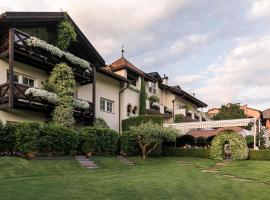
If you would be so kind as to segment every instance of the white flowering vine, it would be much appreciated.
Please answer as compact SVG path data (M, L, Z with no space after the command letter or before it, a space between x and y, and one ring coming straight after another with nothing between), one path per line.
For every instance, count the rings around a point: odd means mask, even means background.
M25 95L29 97L40 98L40 99L48 102L53 104L57 104L59 100L56 94L43 89L33 88L29 88L25 91ZM87 101L75 99L74 103L74 107L78 109L82 109L85 110L90 108L90 106L88 102Z
M153 102L152 105L153 107L160 108L160 107L159 103L155 102Z
M26 44L29 46L34 47L38 47L47 51L56 56L60 58L64 57L73 64L78 65L83 68L85 69L89 69L90 68L90 64L89 62L74 55L68 52L63 51L57 47L53 45L47 43L47 42L35 37L31 36L29 38L25 40Z
M270 148L269 134L269 130L268 130L264 127L262 127L262 134L263 132L262 136L264 143L265 148Z

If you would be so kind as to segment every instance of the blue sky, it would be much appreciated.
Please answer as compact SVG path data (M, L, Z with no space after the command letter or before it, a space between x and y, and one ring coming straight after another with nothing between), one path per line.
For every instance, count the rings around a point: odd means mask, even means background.
M0 12L8 11L58 11L63 10L68 12L108 64L120 57L122 43L125 47L125 57L138 67L147 72L158 71L161 75L165 73L169 76L169 82L173 85L179 84L182 88L191 93L195 93L198 98L209 104L209 108L230 102L247 104L256 108L263 109L270 107L270 66L269 62L270 52L270 0L170 0L128 0L116 0L112 1L96 0L1 0Z

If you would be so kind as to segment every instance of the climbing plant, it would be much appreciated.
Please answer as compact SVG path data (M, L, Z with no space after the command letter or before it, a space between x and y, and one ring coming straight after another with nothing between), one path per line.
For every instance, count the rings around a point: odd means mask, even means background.
M67 19L65 19L58 25L57 36L57 41L56 45L62 50L67 50L71 43L72 43L76 41L77 39L77 35L75 31L73 26L71 24Z
M147 96L146 98L145 83L143 78L141 79L141 83L140 98L140 104L139 111L139 115L146 115L146 100Z
M247 159L248 155L248 147L246 142L244 138L239 134L235 132L230 130L226 130L218 134L213 140L211 144L210 154L210 158L218 160L223 160L224 158L224 144L228 143L229 144L231 148L232 158L234 160L242 160Z
M76 87L73 73L70 67L64 63L60 63L62 64L57 64L54 68L50 76L47 84L47 88L48 88L58 96L58 100L57 105L53 113L53 123L61 125L67 127L72 127L74 123L73 110L74 112L74 96Z

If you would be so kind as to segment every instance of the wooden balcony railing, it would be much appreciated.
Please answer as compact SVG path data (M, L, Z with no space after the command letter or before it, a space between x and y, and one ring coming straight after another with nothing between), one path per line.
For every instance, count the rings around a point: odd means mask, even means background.
M42 49L38 47L30 47L26 44L26 40L32 36L24 32L17 29L13 29L14 47L14 59L32 66L37 67L46 71L51 71L54 66L59 63L64 62L68 64L72 68L75 78L78 83L83 84L91 83L93 80L93 72L92 68L86 70L78 65L72 63L64 57L59 58L58 56L54 55L46 50ZM8 57L9 53L9 42L7 37L6 43L5 41L0 47L0 57Z
M25 95L25 92L29 87L25 85L18 83L14 83L14 94L13 101L14 99L13 106L16 108L20 108L35 111L44 112L51 112L55 106L55 105L40 98L39 97L31 98ZM8 108L10 90L8 82L1 85L0 86L0 109L7 108ZM75 108L74 112L74 116L76 117L80 117L85 119L94 117L93 116L93 112L94 108L93 103L87 101L89 104L89 109L79 109Z

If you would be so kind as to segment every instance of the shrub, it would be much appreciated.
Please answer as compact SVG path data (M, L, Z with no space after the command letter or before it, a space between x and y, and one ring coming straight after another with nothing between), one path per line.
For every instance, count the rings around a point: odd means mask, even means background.
M122 150L124 154L131 155L140 155L140 149L139 144L135 135L130 131L126 131L122 133L119 138L120 148L121 152Z
M16 139L15 135L16 125L9 124L3 125L1 121L0 123L0 154L5 155L11 155L15 153L15 149Z
M59 125L50 124L48 125L44 125L41 130L40 133L38 140L38 155L43 156L72 156L76 154L76 151L78 139L78 135L75 131L75 130L64 127Z
M267 150L250 150L249 153L249 159L254 160L270 160L270 151L269 149Z
M103 118L96 118L94 123L94 127L99 128L109 128L108 124L106 122Z
M149 97L148 96L148 100L152 103L154 102L159 103L160 101L159 97L154 95L153 95Z
M24 122L18 124L15 132L16 136L16 150L18 151L24 156L31 158L35 156L37 154L38 150L38 140L40 133L41 127L41 123L37 122Z
M192 157L209 158L210 150L209 148L203 149L205 148L189 148L171 147L164 147L162 151L162 154L168 156L175 156Z
M174 123L179 123L183 121L184 117L184 115L180 114L176 114L174 118Z
M147 122L151 121L156 124L162 125L163 124L163 120L162 116L152 115L143 115L141 116L131 117L127 119L123 120L122 121L122 131L126 131L130 130L130 128L134 126L136 127L143 123L147 123Z
M232 159L235 160L243 160L247 158L248 156L248 149L247 144L244 138L239 134L233 131L229 130L228 130L218 134L213 140L211 144L210 158L218 160L223 160L224 158L223 152L224 144L227 143L231 146L232 155Z
M110 154L115 154L117 150L118 137L118 133L111 129L107 128L87 127L86 127L82 129L81 137L82 147L82 152L87 154L88 152L86 151L93 151L93 153Z

